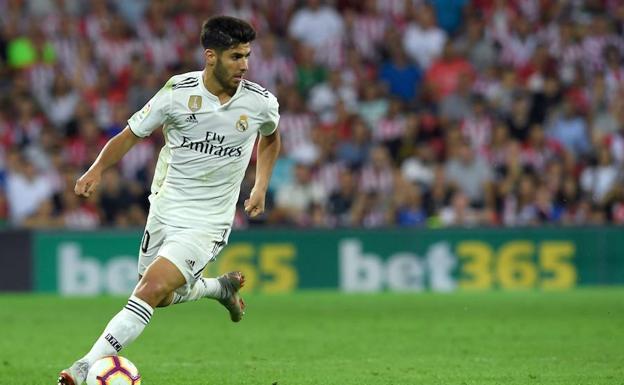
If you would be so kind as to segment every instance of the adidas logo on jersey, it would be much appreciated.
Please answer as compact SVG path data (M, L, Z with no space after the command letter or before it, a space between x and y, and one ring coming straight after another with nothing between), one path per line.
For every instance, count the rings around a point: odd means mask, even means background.
M186 259L185 261L191 269L193 269L195 264L195 261L194 260Z
M198 123L198 119L197 121L195 114L192 114L186 118L185 121L185 122L192 123Z

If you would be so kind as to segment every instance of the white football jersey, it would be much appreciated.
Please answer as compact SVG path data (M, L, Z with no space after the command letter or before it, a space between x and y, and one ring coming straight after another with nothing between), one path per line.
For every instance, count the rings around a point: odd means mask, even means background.
M257 84L246 80L241 81L236 92L227 103L221 104L218 98L206 89L202 79L202 70L173 76L157 94L139 111L128 120L128 124L135 136L146 137L161 125L166 143L160 152L151 188L150 203L150 215L155 215L163 224L183 228L200 228L211 231L227 240L234 216L242 180L250 159L257 134L269 135L275 131L279 122L278 103L274 95Z

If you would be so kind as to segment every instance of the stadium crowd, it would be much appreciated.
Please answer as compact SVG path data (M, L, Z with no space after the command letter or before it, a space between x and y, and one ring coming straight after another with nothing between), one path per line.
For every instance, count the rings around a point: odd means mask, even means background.
M201 22L210 15L225 14L249 20L258 31L247 76L276 94L280 103L283 152L277 162L269 193L267 214L251 223L239 207L234 226L265 225L308 227L493 226L624 224L624 2L616 0L345 0L326 2L318 0L151 0L0 0L0 219L9 226L88 229L103 226L144 226L153 167L163 141L160 133L138 143L116 168L106 173L98 193L83 201L72 192L76 178L89 166L107 140L124 128L130 115L142 107L172 74L204 68L199 36ZM241 201L248 196L255 172L251 164L241 190Z

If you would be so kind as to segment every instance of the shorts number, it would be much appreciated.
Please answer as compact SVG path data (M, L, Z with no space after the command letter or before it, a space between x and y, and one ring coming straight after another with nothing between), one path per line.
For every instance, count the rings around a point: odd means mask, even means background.
M150 239L150 235L148 231L146 229L141 242L141 249L143 253L146 253L148 249Z

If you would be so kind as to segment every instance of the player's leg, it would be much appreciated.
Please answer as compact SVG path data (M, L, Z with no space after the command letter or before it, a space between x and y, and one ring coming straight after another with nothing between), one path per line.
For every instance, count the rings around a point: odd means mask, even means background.
M114 355L134 341L142 332L151 319L154 307L178 288L186 285L186 279L177 266L166 258L158 257L147 269L129 299L127 304L118 314L113 317L88 353L68 369L61 372L58 383L62 385L80 385L84 381L89 367L97 360L108 355Z
M157 305L163 307L188 302L196 301L202 298L216 299L229 311L230 317L233 322L239 322L244 314L245 304L239 293L240 288L244 286L245 278L241 272L230 272L215 278L202 277L202 273L208 263L212 262L225 245L222 237L216 239L201 232L187 232L180 234L176 234L168 238L172 245L183 244L186 250L185 258L176 259L178 265L185 274L189 285L173 293ZM180 254L177 247L171 249L171 254Z
M159 307L165 307L176 304L195 301L203 298L222 299L223 287L218 278L199 277L192 287L184 294L179 294L175 292L171 293L156 306Z
M232 322L238 322L243 318L245 307L245 303L239 293L240 288L244 285L245 279L244 275L238 271L223 274L217 278L207 278L203 277L199 278L188 293L184 295L174 293L163 302L160 306L167 306L187 302L195 301L202 298L216 299L220 303L229 311Z

